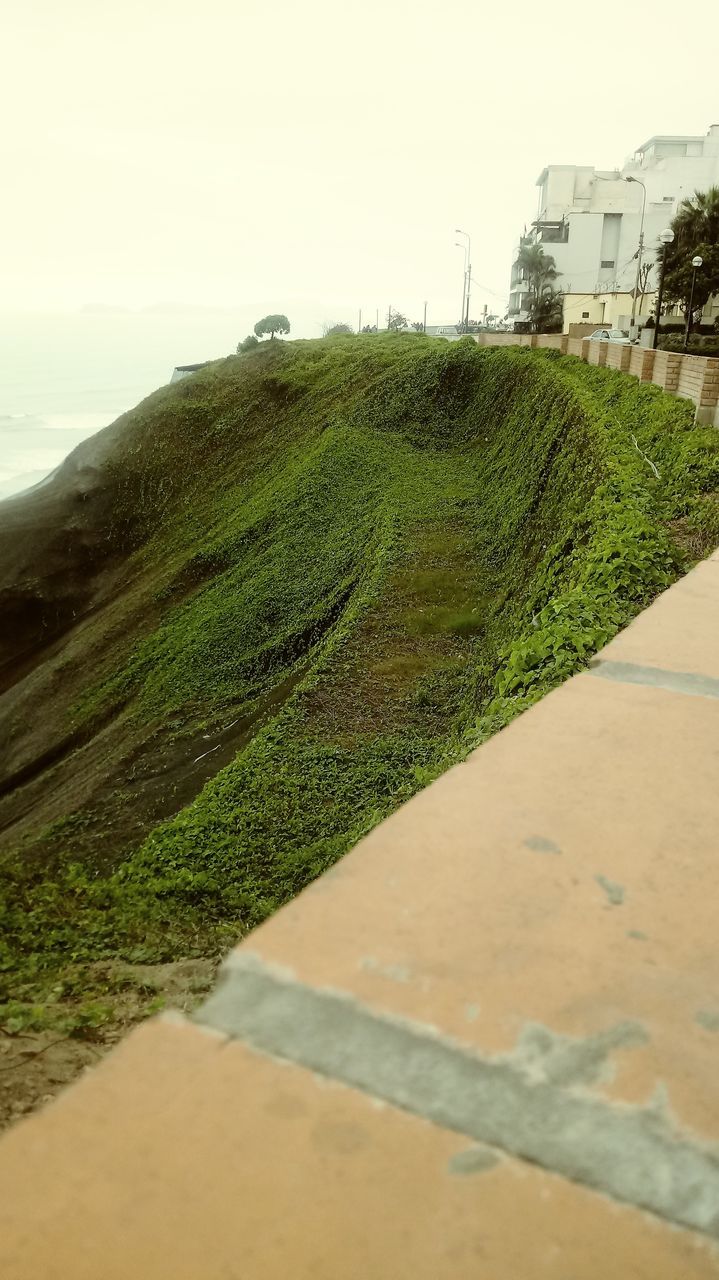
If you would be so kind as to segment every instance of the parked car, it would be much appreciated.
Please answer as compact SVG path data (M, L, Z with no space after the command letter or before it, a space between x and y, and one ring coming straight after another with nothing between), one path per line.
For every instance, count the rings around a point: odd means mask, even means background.
M625 345L632 344L628 332L617 329L602 328L596 330L589 336L589 340L606 341L613 343Z

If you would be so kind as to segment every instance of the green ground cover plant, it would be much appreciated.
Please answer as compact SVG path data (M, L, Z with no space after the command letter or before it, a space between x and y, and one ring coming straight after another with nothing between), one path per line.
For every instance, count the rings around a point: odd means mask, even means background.
M93 967L107 960L146 965L220 953L328 867L397 806L588 661L592 654L718 540L719 453L713 430L693 425L692 406L625 376L549 352L480 348L469 338L451 344L412 333L268 344L216 363L151 397L126 417L103 473L114 494L108 536L123 550L123 568L105 604L47 658L47 737L59 745L38 785L53 796L54 780L84 777L93 743L113 743L102 786L80 788L69 807L56 800L5 842L0 879L0 1020L67 1019L65 996L82 988L92 1018L105 1018L106 995L94 1002ZM188 771L219 738L231 748L221 767L193 788ZM147 799L159 771L167 782L160 807ZM123 816L144 806L145 820L129 834ZM14 709L6 721L13 743L25 732Z

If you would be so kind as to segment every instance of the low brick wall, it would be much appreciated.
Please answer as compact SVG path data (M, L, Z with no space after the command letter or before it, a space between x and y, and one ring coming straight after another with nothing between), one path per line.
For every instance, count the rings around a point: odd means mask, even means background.
M633 345L630 349L629 373L637 378L641 381L651 381L654 361L654 351L650 349L644 349Z
M569 339L568 335L558 334L546 334L537 336L536 346L541 349L552 349L560 351L562 354L566 354Z
M591 335L600 326L595 322L572 322L569 326L569 337L582 339Z
M567 354L576 356L581 359L587 360L589 345L588 339L569 337L567 344Z
M500 333L494 334L485 333L476 335L476 340L479 346L485 346L500 347L517 345L519 336L512 333Z
M627 372L629 368L632 349L630 345L624 345L617 343L607 343L606 366L623 372Z
M599 366L603 366L606 364L608 343L596 340L588 342L588 356L585 357L588 363Z
M521 346L534 347L540 345L550 345L556 339L560 339L565 335L545 335L502 333L485 333L475 335L475 341L481 346L501 347L510 346Z
M710 407L717 405L719 398L719 360L687 355L681 359L676 395L690 399L699 406Z
M685 358L678 353L658 350L654 354L654 364L652 376L652 382L671 394L677 394L681 362Z

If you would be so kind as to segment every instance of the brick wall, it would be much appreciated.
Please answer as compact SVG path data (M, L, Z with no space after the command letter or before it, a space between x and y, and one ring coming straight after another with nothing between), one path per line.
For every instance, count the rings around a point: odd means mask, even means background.
M632 346L616 343L607 343L606 366L624 372L628 372L632 350Z
M584 357L591 364L599 366L605 366L607 358L607 349L609 345L606 341L588 341L588 356Z
M563 354L567 353L568 336L563 334L544 334L537 336L536 346L541 349L553 349L558 350Z
M680 366L685 357L677 353L659 350L654 353L654 363L651 381L671 394L677 394Z
M719 396L719 360L687 355L681 358L676 394L681 397L691 399L695 404L703 406L712 406L717 404Z
M479 346L487 346L500 347L517 345L518 335L511 333L501 333L493 334L486 333L476 335L476 340Z
M570 338L583 338L589 336L598 328L604 327L596 322L572 322L569 326L569 334Z
M640 347L632 346L630 349L629 373L637 378L641 381L651 381L654 361L654 351L650 349L645 349Z
M588 357L589 343L587 339L569 337L567 345L567 354L573 355L581 359L587 360Z

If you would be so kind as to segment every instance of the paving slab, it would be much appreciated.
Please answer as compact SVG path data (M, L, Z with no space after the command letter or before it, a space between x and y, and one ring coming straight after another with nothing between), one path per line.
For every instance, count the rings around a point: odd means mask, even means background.
M606 647L599 656L600 661L631 663L673 672L683 672L718 679L719 672L719 550L663 593Z
M479 1280L607 1280L706 1280L719 1274L719 1255L708 1241L482 1146L297 1067L280 1063L206 1031L163 1020L136 1030L113 1056L43 1112L21 1123L0 1145L0 1273L4 1280L282 1280Z
M598 1054L591 1091L641 1107L661 1101L680 1128L706 1139L719 1140L719 952L716 925L719 873L716 777L719 771L719 701L597 679L587 672L556 691L376 829L330 872L245 941L235 955L256 957L314 988L346 992L373 1010L418 1021L485 1055L535 1055L543 1037L549 1054L574 1045Z

